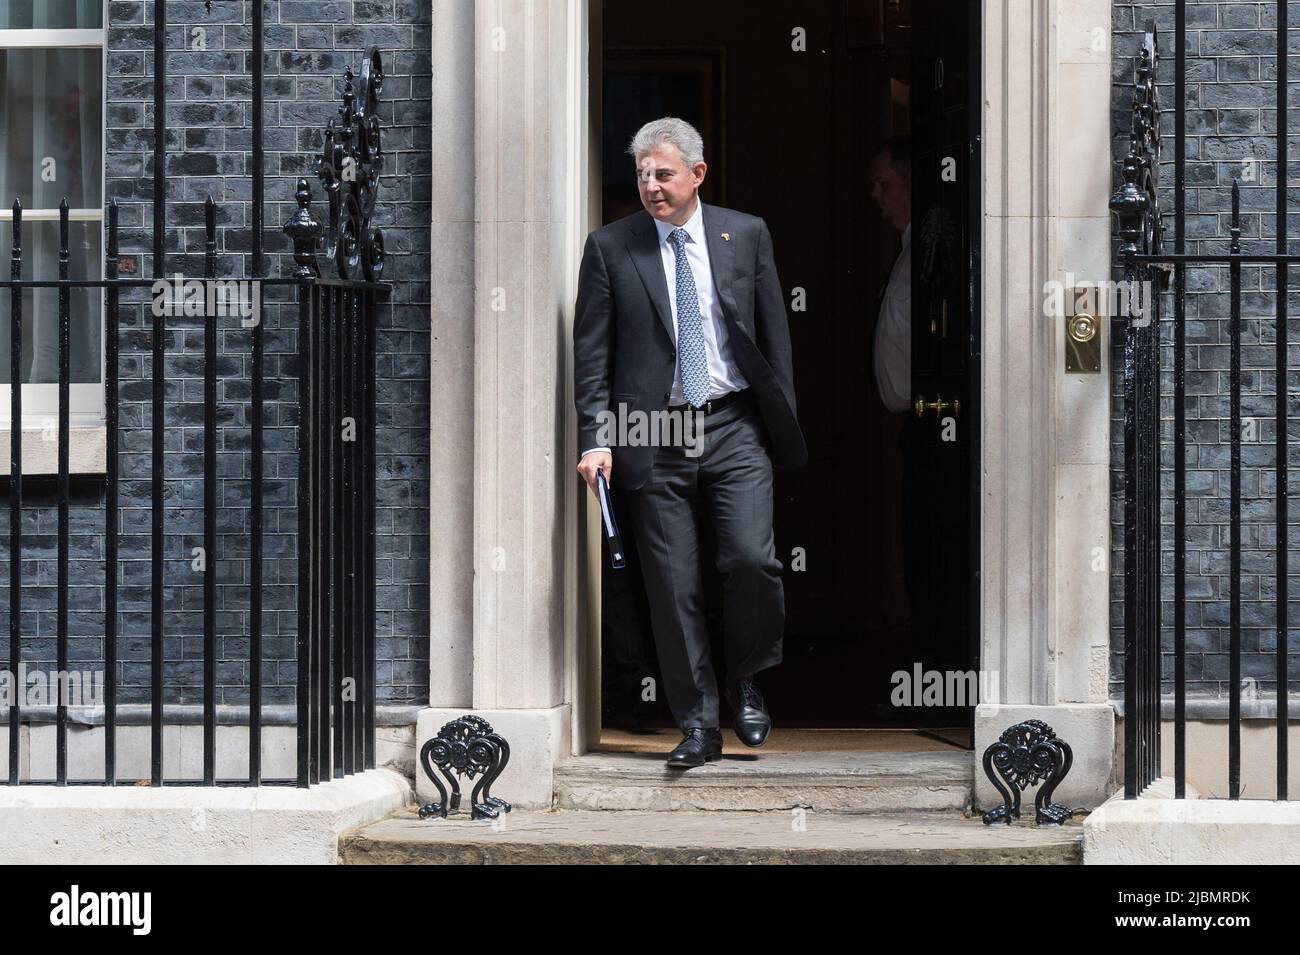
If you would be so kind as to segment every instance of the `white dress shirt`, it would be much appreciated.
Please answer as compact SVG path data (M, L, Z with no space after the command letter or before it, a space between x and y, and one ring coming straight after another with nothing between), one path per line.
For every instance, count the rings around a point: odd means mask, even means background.
M708 400L712 400L732 391L749 386L732 358L722 307L713 282L702 212L702 205L697 194L695 211L683 227L688 233L685 255L693 276L702 320L701 331L704 340L709 378ZM676 225L655 219L662 265L664 269L674 330L674 347L677 341L678 315L676 296L677 272L675 244L668 239ZM669 399L670 406L685 403L682 389L680 362L674 364L674 377ZM583 451L581 457L593 451L610 451L610 448L599 447Z
M875 331L873 355L876 382L882 402L890 412L905 412L912 406L911 391L911 334L912 326L911 303L911 223L905 228L901 241L901 249L895 261L881 302Z

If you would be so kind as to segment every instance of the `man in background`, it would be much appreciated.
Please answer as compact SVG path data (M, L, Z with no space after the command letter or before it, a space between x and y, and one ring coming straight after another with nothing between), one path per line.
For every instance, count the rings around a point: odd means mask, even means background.
M919 471L925 437L922 420L915 415L912 388L912 253L911 244L912 154L910 137L898 135L881 143L872 155L869 167L871 195L887 225L900 234L899 246L880 301L873 342L873 364L875 383L881 402L888 411L899 417L899 444L902 460L901 497L902 588L906 595L906 629L912 632L917 649L925 645L926 635L917 631L926 630L923 581L924 542L921 538L922 516L917 509L924 506Z

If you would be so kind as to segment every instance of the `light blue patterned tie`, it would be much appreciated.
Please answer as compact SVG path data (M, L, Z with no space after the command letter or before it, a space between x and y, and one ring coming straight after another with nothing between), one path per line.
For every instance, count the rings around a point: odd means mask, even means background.
M685 229L678 227L668 236L674 246L676 266L677 346L683 395L690 406L699 407L705 403L709 389L709 378L705 345L702 333L702 318L694 277L685 253L685 244L689 235Z

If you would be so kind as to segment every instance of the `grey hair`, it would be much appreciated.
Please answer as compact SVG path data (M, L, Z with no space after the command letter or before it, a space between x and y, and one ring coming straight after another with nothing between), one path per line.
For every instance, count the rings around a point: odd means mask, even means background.
M700 134L690 123L676 117L664 117L647 123L640 128L631 141L628 152L635 159L662 144L671 144L677 146L684 163L689 168L704 160L704 151L703 140Z

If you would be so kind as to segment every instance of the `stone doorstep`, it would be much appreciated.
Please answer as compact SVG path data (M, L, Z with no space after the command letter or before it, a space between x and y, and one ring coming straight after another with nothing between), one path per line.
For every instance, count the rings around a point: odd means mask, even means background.
M687 810L766 811L800 808L851 813L935 811L963 811L971 806L975 766L972 752L827 752L724 755L723 760L685 771L667 770L661 754L631 753L591 753L557 763L554 778L554 807L565 810L642 811ZM509 800L508 787L497 785L494 792Z
M986 827L978 815L930 812L859 814L813 812L601 811L516 811L503 815L501 822L469 820L468 811L443 819L420 820L413 808L344 834L338 846L341 864L690 864L713 863L766 864L1081 864L1082 825L1075 820L1056 828L1031 826Z

